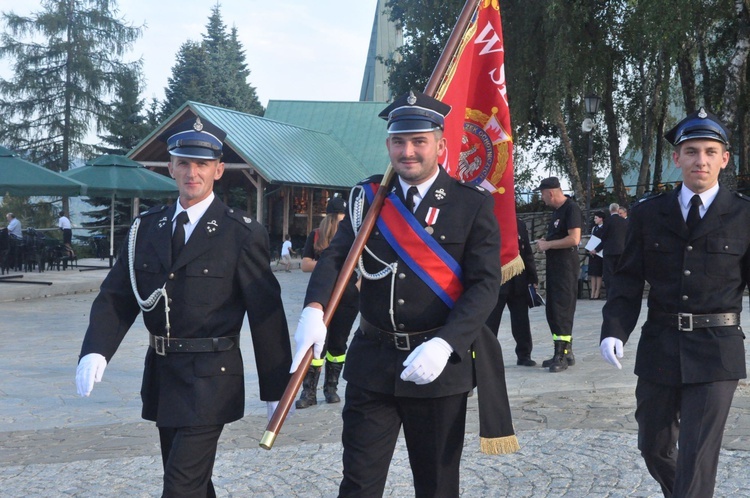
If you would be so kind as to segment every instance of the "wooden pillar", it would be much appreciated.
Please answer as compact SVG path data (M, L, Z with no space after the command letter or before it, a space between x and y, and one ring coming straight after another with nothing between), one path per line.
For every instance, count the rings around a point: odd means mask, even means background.
M308 197L307 201L308 206L307 219L307 233L309 234L313 229L318 227L313 226L314 224L314 207L313 203L314 199L314 188L308 188Z

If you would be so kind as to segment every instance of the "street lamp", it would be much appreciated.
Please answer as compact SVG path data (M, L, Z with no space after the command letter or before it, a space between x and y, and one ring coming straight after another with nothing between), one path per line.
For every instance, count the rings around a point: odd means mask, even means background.
M593 176L592 172L593 152L593 140L594 118L598 111L601 101L600 97L594 94L590 94L584 98L585 111L587 116L582 123L582 128L584 132L589 134L587 165L587 189L586 212L586 226L589 227L590 219L591 203L593 188Z

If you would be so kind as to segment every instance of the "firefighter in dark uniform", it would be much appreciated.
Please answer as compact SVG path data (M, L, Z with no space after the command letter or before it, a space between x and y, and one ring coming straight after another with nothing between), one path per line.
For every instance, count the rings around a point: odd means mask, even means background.
M89 326L83 342L76 378L79 395L88 397L140 311L150 336L141 390L143 419L155 421L160 435L164 474L163 497L216 497L211 479L217 444L223 425L243 418L245 397L243 363L239 347L241 327L246 314L249 322L259 377L260 396L272 414L288 382L291 350L279 285L270 268L269 237L263 226L242 212L225 206L213 193L214 182L221 177L225 166L221 161L224 132L204 119L192 118L163 133L171 157L169 171L176 181L180 197L175 205L155 207L137 218L130 230L128 242L104 282L92 306Z
M633 208L623 254L604 308L600 347L604 359L619 368L624 346L635 326L640 312L645 282L649 283L647 320L642 328L635 360L638 445L650 473L659 483L666 497L713 497L722 434L738 380L746 377L744 335L740 325L743 293L750 278L750 202L747 197L730 191L718 183L719 174L729 161L729 134L718 118L701 108L678 123L665 137L674 147L673 160L682 173L683 185L671 192L646 198Z
M467 395L473 386L471 345L480 333L492 334L484 324L497 299L501 280L499 227L493 212L493 198L483 189L462 184L450 177L437 162L447 143L441 131L450 106L415 91L402 96L380 114L388 120L387 147L396 176L389 185L390 193L359 262L362 278L360 297L361 323L351 342L343 375L347 382L343 414L343 477L339 496L382 496L389 466L399 432L403 426L417 496L457 496L459 491L459 466L464 437ZM329 248L322 255L309 281L304 308L295 336L296 346L293 369L310 346L318 359L326 335L322 317L337 276L355 238L354 227L358 227L380 177L372 177L354 189L351 198L354 214L343 219ZM462 290L454 294L449 284L434 285L435 257L445 264L446 270L438 273L462 284ZM403 239L405 231L419 240Z
M529 318L529 307L536 304L530 302L531 296L529 287L537 288L538 282L534 254L529 239L528 230L524 221L517 217L517 226L519 253L524 263L524 271L509 280L502 285L497 303L487 320L487 324L491 331L497 335L504 309L507 304L510 313L511 327L511 332L516 344L517 365L533 367L536 363L531 357L533 342Z
M582 216L581 211L577 204L562 192L559 179L553 176L542 180L537 190L541 191L541 196L544 203L554 209L551 217L546 236L537 240L537 249L546 254L546 292L547 302L545 310L554 345L554 353L551 359L543 361L542 366L554 373L563 371L576 363L572 350L572 339L574 316L577 302L578 280L580 272L580 265L578 257L578 247L581 237Z

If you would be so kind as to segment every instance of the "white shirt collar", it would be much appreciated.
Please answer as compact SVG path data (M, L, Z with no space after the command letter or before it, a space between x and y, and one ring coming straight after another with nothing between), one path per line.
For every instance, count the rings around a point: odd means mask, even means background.
M414 210L416 211L417 208L422 199L424 198L439 174L440 170L439 165L436 171L430 178L418 185L411 185L403 181L402 177L398 177L399 182L403 192L405 195L409 188L413 186L417 186L418 194L414 199Z
M719 190L719 184L717 181L717 184L709 189L699 194L702 202L701 211L704 214L717 195ZM686 211L689 210L691 203L691 199L696 194L683 184L680 194L680 200L681 208Z

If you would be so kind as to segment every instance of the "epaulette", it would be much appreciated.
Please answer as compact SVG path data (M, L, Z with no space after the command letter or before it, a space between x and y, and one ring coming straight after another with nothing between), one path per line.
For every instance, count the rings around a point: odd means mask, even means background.
M228 217L238 222L242 225L248 229L252 231L255 220L247 215L247 213L241 210L227 207L225 212Z
M153 207L146 211L139 214L139 217L143 217L155 214L160 213L166 210L169 206L165 205L159 205L161 206L157 206Z
M358 182L358 185L364 185L374 183L380 184L384 176L385 175L379 174L375 175L374 175L362 180L362 181Z
M492 194L488 190L480 185L477 185L472 183L468 183L462 180L457 180L456 183L463 187L468 188L481 194L487 196Z
M745 195L739 192L734 192L737 197L746 201L750 202L750 196Z

